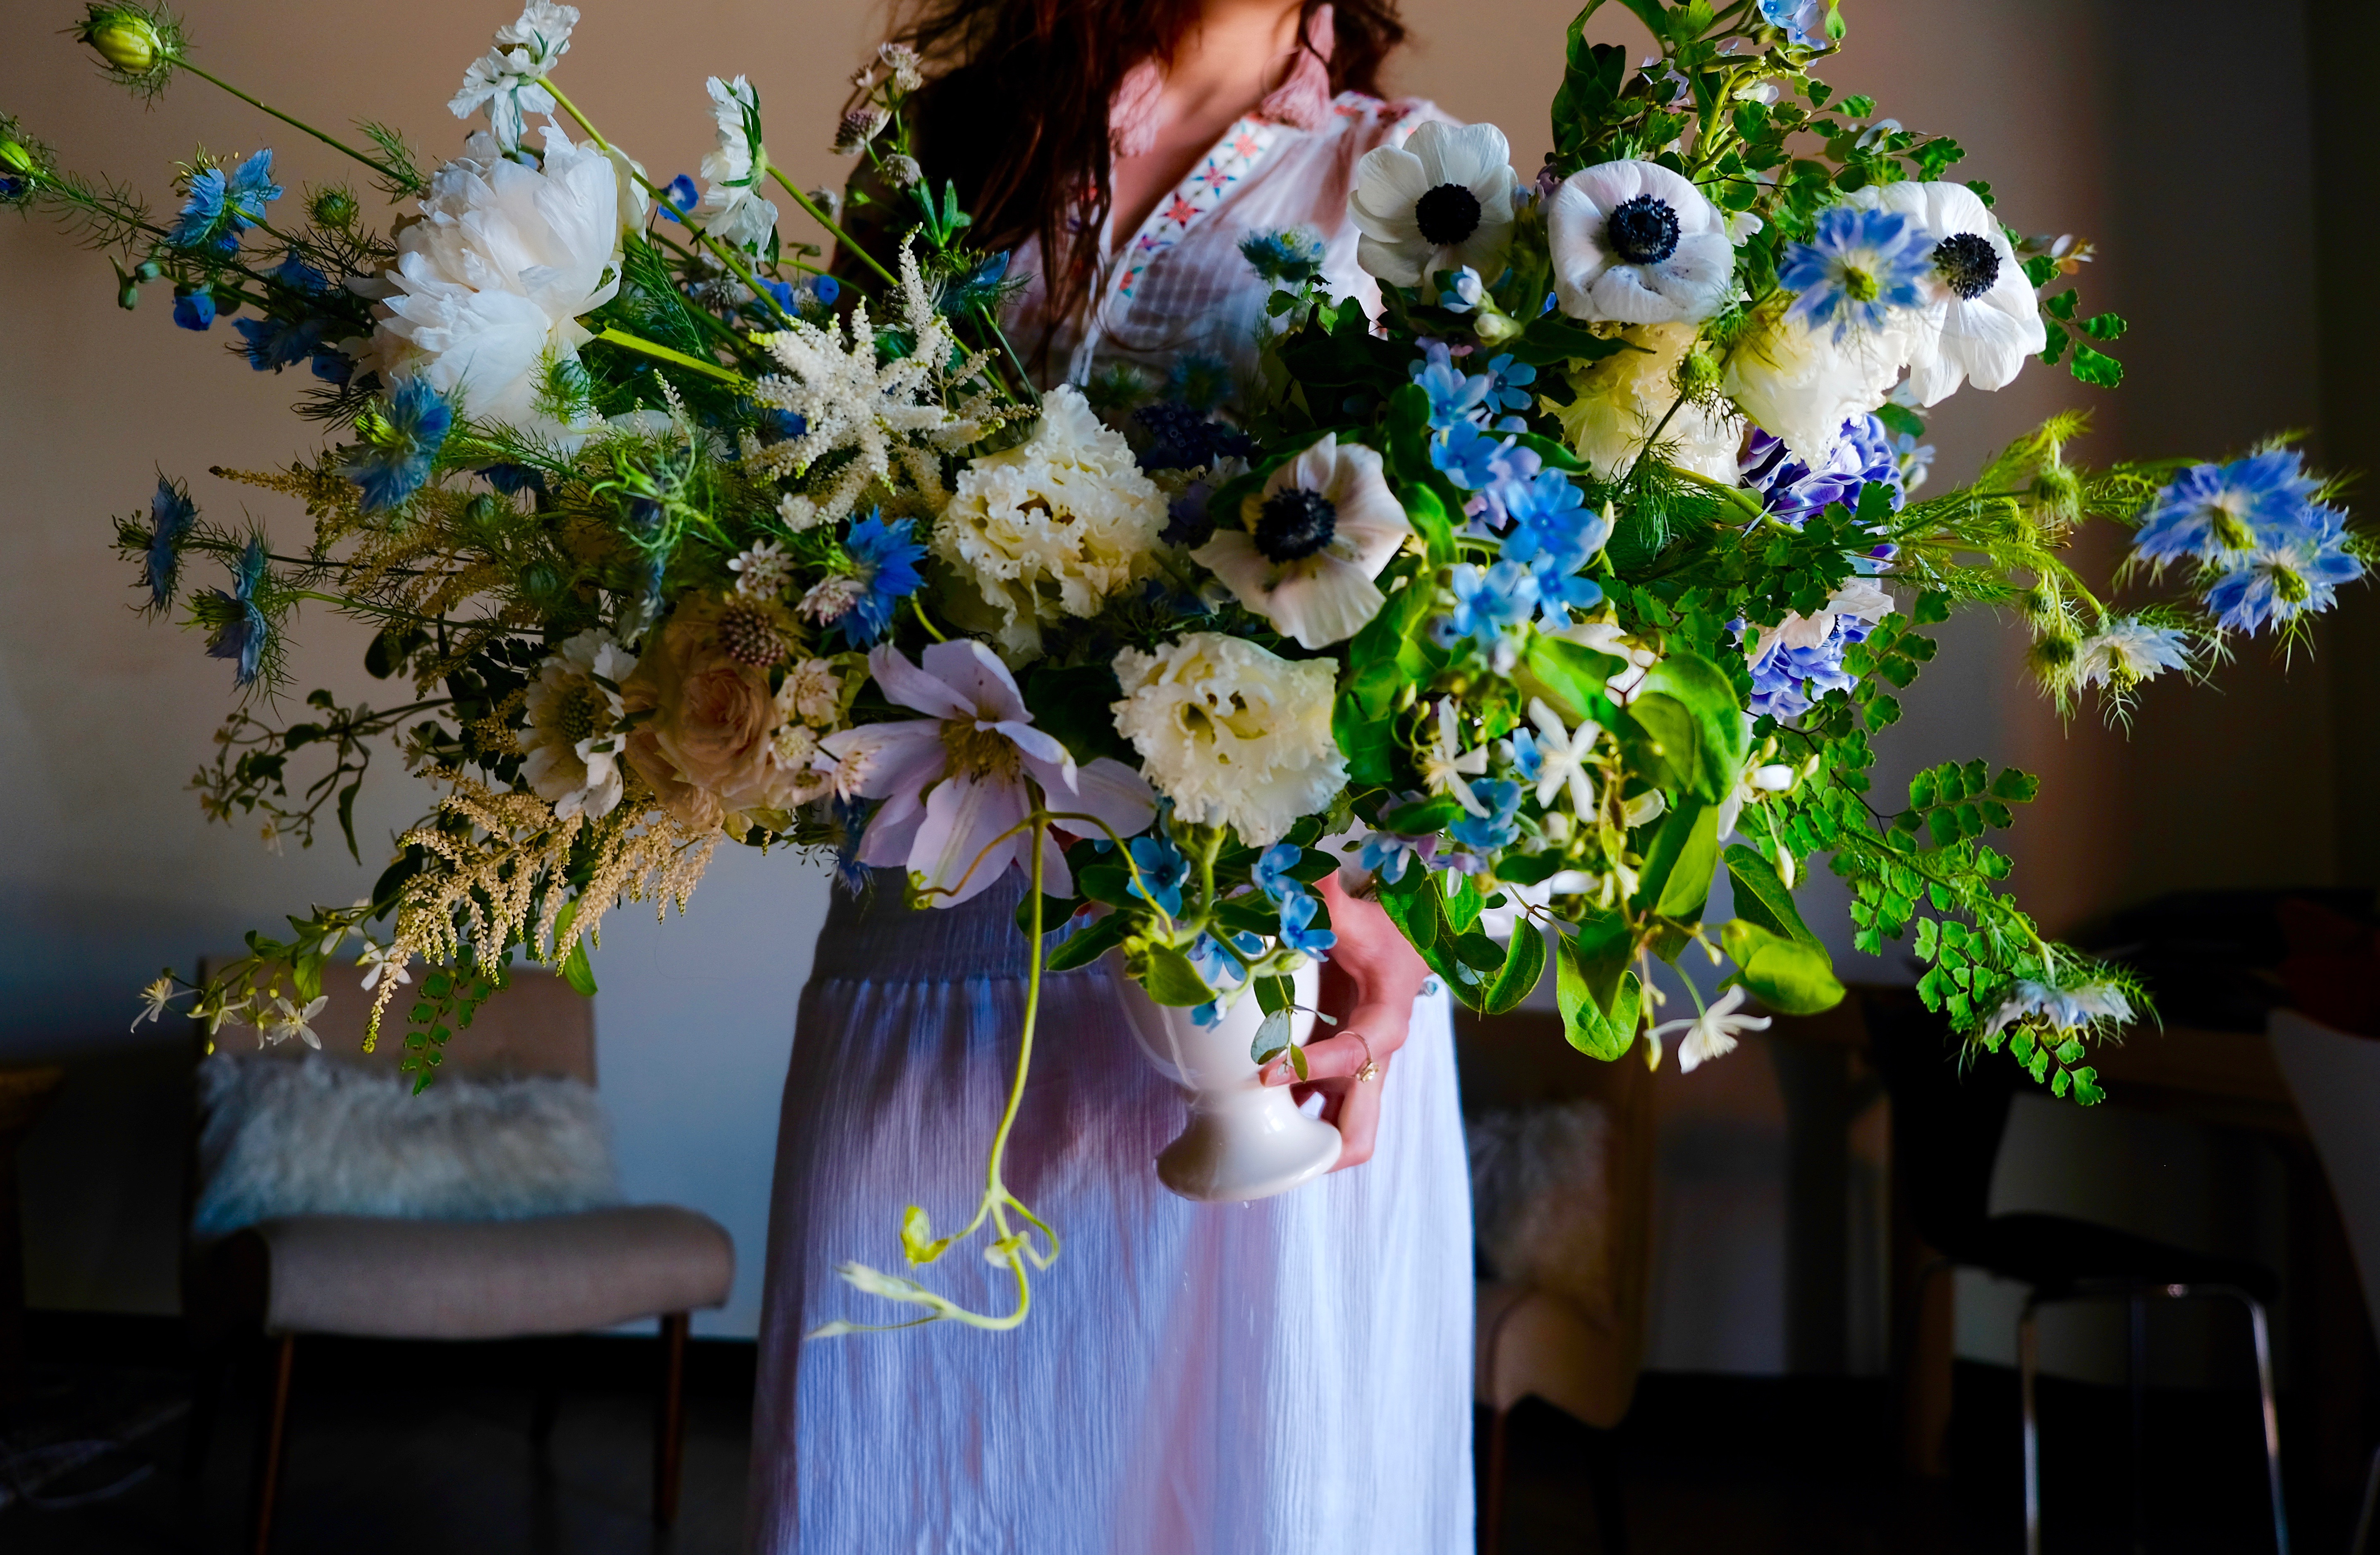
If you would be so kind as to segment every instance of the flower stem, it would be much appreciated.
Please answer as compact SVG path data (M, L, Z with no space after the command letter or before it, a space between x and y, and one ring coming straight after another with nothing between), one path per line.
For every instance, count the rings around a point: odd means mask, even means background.
M264 103L184 59L176 61L176 67L189 71L269 115L280 120L374 169L394 182L407 182L399 172L328 134Z
M600 341L720 380L739 388L749 388L749 382L743 375L671 348L625 333L613 327L607 327L593 337Z
M801 208L844 248L856 257L889 285L897 285L897 278L835 223L824 211L771 163L768 169L770 175Z

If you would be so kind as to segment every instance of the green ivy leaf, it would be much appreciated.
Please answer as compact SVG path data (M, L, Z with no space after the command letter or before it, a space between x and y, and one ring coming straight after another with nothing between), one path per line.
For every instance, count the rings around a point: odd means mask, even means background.
M1730 921L1722 929L1722 942L1729 955L1737 963L1739 979L1765 1005L1784 1014L1814 1014L1834 1007L1846 994L1822 945L1782 937L1739 917Z

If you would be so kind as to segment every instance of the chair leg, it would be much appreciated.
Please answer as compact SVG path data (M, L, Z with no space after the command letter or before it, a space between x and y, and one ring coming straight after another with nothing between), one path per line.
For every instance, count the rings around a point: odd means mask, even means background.
M1601 1555L1626 1555L1628 1542L1621 1484L1612 1430L1597 1431L1598 1438L1592 1466L1592 1475Z
M1487 1458L1487 1480L1481 1514L1480 1555L1500 1555L1505 1486L1509 1410L1499 1408L1491 1413Z
M296 1334L285 1333L268 1340L272 1347L267 1376L266 1415L254 1465L251 1555L269 1555L285 1456L286 1429L294 1360Z
M663 1375L656 1424L652 1515L656 1525L666 1527L674 1523L678 1510L682 1475L685 1426L684 1391L686 1353L689 1321L686 1312L666 1314L660 1318L663 1353Z
M2037 1363L2037 1309L2034 1301L2029 1297L2020 1318L2018 1339L2022 1438L2025 1542L2026 1555L2041 1555L2039 1458L2035 1388Z
M2250 1315L2258 1372L2269 1492L2272 1508L2277 1555L2289 1555L2289 1549L2281 1467L2277 1403L2273 1375L2268 1318L2262 1303L2243 1292L2239 1294Z
M2146 1466L2144 1398L2145 1390L2147 1304L2145 1295L2135 1291L2128 1299L2129 1347L2128 1367L2131 1453L2131 1532L2133 1555L2147 1555L2145 1478Z
M2364 1555L2374 1521L2375 1510L2380 1510L2380 1448L2375 1448L2368 1473L2349 1555Z

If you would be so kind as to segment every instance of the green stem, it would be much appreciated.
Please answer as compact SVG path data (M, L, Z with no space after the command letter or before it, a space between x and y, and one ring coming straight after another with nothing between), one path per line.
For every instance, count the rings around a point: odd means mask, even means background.
M749 388L749 381L738 373L671 348L625 333L615 328L607 327L594 336L596 340L703 374L740 388Z
M844 249L856 256L889 285L897 285L897 278L854 239L818 206L808 194L796 188L772 163L768 168L769 174L800 207Z
M289 125L374 169L394 182L404 183L406 178L395 170L330 135L264 103L184 59L176 61L176 67L189 71L264 113Z

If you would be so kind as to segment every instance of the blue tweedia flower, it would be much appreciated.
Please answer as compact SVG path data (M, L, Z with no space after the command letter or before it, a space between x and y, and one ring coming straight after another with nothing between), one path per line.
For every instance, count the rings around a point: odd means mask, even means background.
M2255 549L2286 546L2303 534L2318 531L2325 524L2310 499L2321 483L2304 472L2300 453L2281 448L2220 465L2202 464L2186 470L2158 494L2143 514L2133 541L2135 557L2155 566L2186 559L2214 565Z
M1511 354L1500 354L1488 362L1489 387L1484 403L1491 409L1523 411L1528 408L1534 397L1527 388L1537 377L1537 370L1534 365L1516 361Z
M698 189L691 176L680 173L662 189L657 210L663 218L683 225L685 214L692 210L698 199Z
M1828 638L1815 648L1793 648L1780 641L1751 665L1753 688L1748 710L1755 715L1788 720L1801 716L1829 690L1851 691L1858 682L1843 666L1844 650L1851 645L1864 640L1872 629L1870 624L1849 614L1838 614Z
M1429 395L1431 428L1443 432L1460 424L1483 422L1488 413L1488 396L1495 384L1491 375L1466 375L1454 365L1450 349L1442 340L1426 342L1423 359L1410 367L1411 377Z
M203 332L210 328L217 314L215 299L210 291L202 287L192 291L177 292L173 310L174 322L179 327L195 332Z
M1839 503L1855 511L1864 486L1878 481L1890 487L1890 509L1898 513L1907 500L1905 480L1894 439L1877 418L1869 416L1846 419L1833 447L1816 468L1793 456L1782 442L1758 427L1752 430L1739 464L1743 484L1760 493L1765 509L1797 530L1829 504Z
M1240 251L1261 279L1295 286L1320 277L1326 251L1323 237L1318 229L1304 225L1278 230L1249 233L1240 243Z
M1603 601L1605 592L1597 582L1563 565L1560 559L1550 554L1542 555L1530 567L1538 590L1540 616L1548 630L1558 630L1570 625L1570 612L1591 610Z
M195 505L182 487L161 475L150 504L152 530L143 563L142 583L151 590L151 609L161 611L170 604L176 585L181 546L198 516Z
M1824 46L1828 41L1826 34L1827 0L1759 0L1759 10L1764 20L1785 32L1791 44L1798 47L1812 48Z
M1291 873L1303 858L1303 849L1294 844L1283 842L1268 848L1259 857L1252 871L1252 882L1269 899L1280 901L1307 893L1305 884Z
M2321 528L2310 528L2280 544L2258 548L2220 577L2207 592L2205 604L2222 627L2254 633L2269 623L2285 624L2305 613L2325 612L2335 604L2338 588L2363 575L2363 563L2346 549L2344 528L2335 522Z
M1394 883L1401 880L1409 860L1417 860L1427 869L1438 841L1435 836L1414 837L1376 831L1363 844L1359 854L1359 865L1389 883Z
M1461 420L1430 441L1432 464L1464 490L1477 492L1489 488L1510 474L1510 454L1522 452L1511 439L1500 441L1484 434L1475 423Z
M1536 577L1526 566L1512 561L1500 561L1484 571L1472 563L1458 564L1451 569L1450 587L1456 601L1453 611L1435 623L1435 635L1440 647L1450 648L1467 638L1492 653L1506 630L1526 624L1536 612L1539 596Z
M1179 917L1183 907L1183 889L1188 882L1191 871L1187 859L1169 838L1153 834L1132 838L1128 847L1138 876L1129 879L1129 893L1153 903L1170 917Z
M1241 981L1241 962L1233 960L1211 934L1201 934L1187 954L1190 962L1210 987L1228 988ZM1241 931L1232 936L1232 942L1243 957L1252 960L1263 954L1263 941L1252 932ZM1212 1002L1197 1007L1193 1014L1194 1025L1211 1026L1220 1015L1220 1002Z
M205 650L212 657L236 662L236 686L243 689L254 684L261 673L262 657L269 641L270 627L255 598L268 573L268 560L261 539L251 539L234 568L234 589L229 594L220 589L210 590L210 596L229 609L229 618L217 627Z
M1482 778L1472 782L1471 792L1488 811L1483 817L1466 814L1448 828L1448 834L1467 852L1486 856L1509 845L1520 835L1517 816L1522 792L1520 784L1512 780Z
M258 151L227 176L220 168L205 168L192 176L185 204L165 241L178 248L213 250L225 255L238 249L241 234L262 219L266 205L283 196L283 188L271 181L272 151Z
M1281 898L1280 905L1279 942L1281 947L1321 960L1335 944L1335 932L1309 928L1320 906L1317 897L1301 893Z
M1516 727L1504 745L1504 753L1512 768L1521 780L1529 784L1536 784L1542 774L1543 754L1538 746L1536 734L1524 724Z
M369 443L347 450L341 463L342 473L362 489L367 511L386 511L400 505L427 481L454 419L451 407L424 381L417 378L401 383L369 426Z
M1459 314L1466 314L1475 310L1485 296L1485 285L1477 272L1466 264L1453 273L1440 273L1439 304L1448 311Z
M1136 420L1153 435L1136 457L1144 470L1206 469L1226 456L1246 457L1254 452L1254 443L1244 431L1226 422L1211 419L1187 404L1167 400L1142 407L1135 414Z
M899 603L918 589L922 579L917 565L925 555L925 546L911 540L914 520L906 517L887 525L874 510L868 516L853 525L844 545L856 565L854 575L866 590L851 608L830 624L856 643L871 646L887 634Z
M1503 494L1510 527L1500 552L1507 559L1526 563L1547 554L1575 559L1572 565L1583 565L1608 539L1611 525L1597 512L1585 509L1583 492L1560 470L1543 470L1527 482L1507 482Z
M1830 325L1838 341L1857 331L1880 332L1894 308L1913 307L1921 301L1919 285L1933 264L1928 236L1900 214L1840 205L1820 215L1812 242L1788 244L1778 273L1779 284L1799 293L1790 311L1815 329Z

